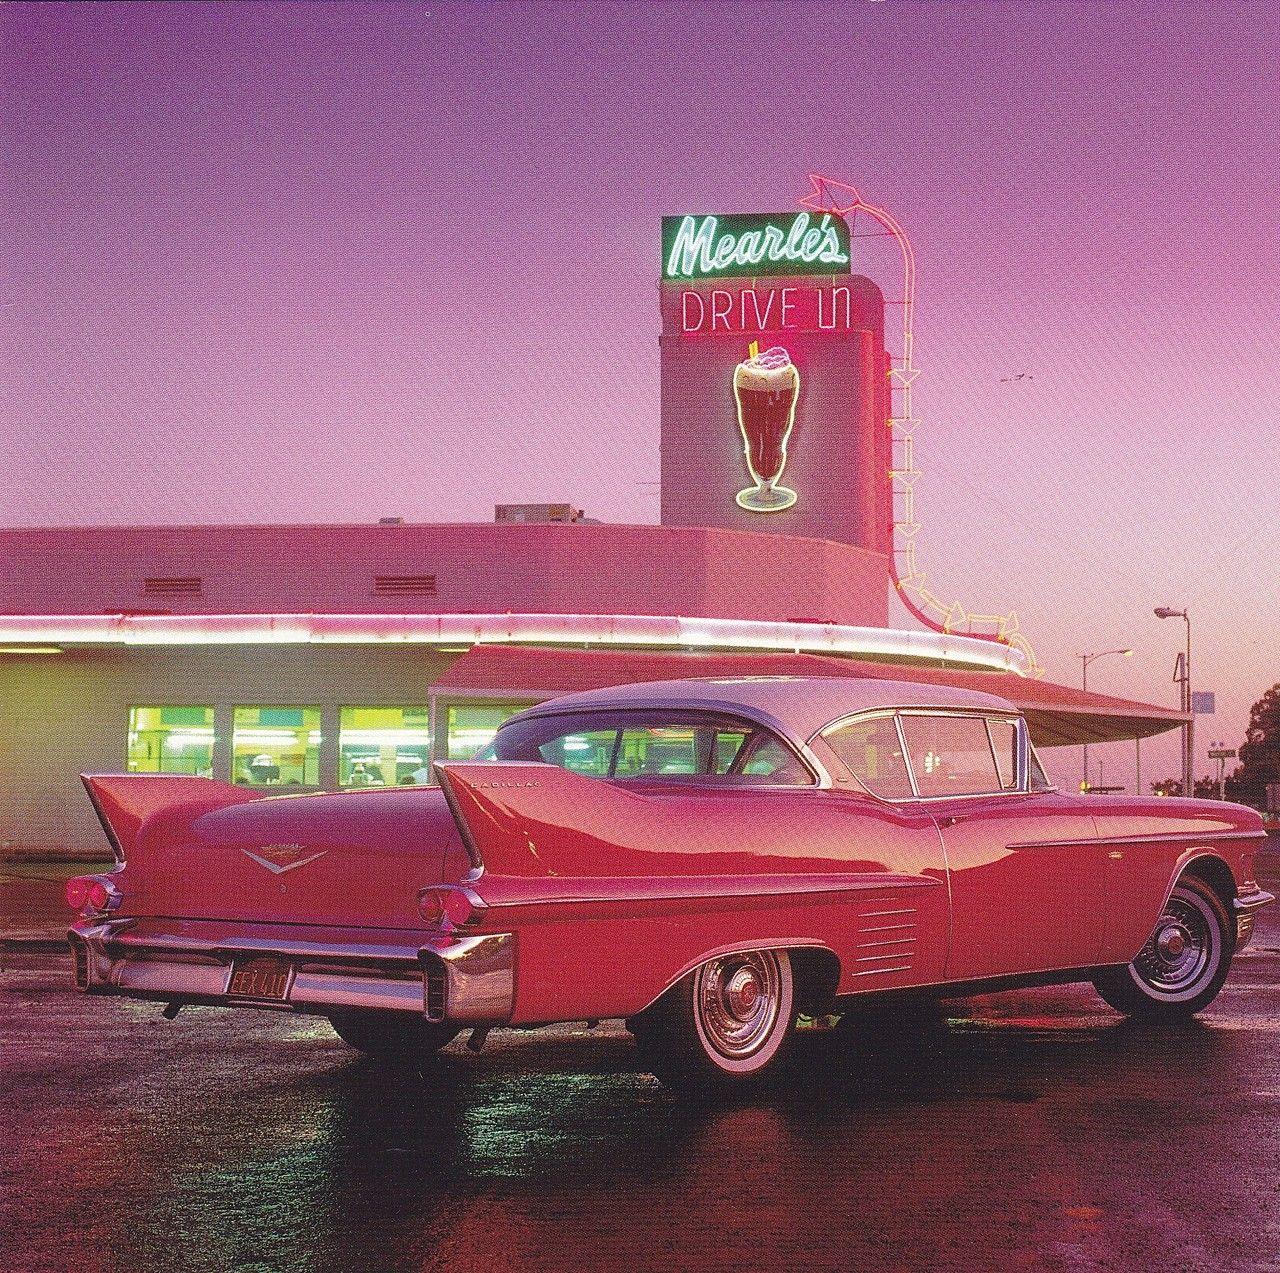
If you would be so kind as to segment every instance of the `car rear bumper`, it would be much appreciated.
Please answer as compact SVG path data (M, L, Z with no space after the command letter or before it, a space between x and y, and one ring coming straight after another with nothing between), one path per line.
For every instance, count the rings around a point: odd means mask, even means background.
M423 939L422 933L332 929L313 927L124 918L86 921L69 930L77 985L88 992L172 1003L218 1004L320 1013L354 1009L399 1011L464 1025L500 1024L511 1019L514 995L514 937L510 934L439 934ZM248 956L269 956L287 963L291 971L285 1000L260 1001L227 994L234 960Z
M1274 895L1255 886L1252 890L1235 898L1233 903L1237 927L1236 948L1240 949L1247 945L1252 938L1256 910L1276 901Z

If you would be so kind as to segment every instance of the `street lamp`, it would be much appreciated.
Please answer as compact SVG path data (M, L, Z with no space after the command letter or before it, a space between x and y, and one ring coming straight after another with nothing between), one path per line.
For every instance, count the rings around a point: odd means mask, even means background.
M1180 670L1175 664L1175 680L1181 684L1181 709L1187 716L1183 729L1183 796L1194 796L1194 718L1192 714L1191 669L1191 627L1188 611L1161 606L1154 609L1155 617L1162 619L1182 617L1186 626L1186 643L1185 654L1179 656Z
M1093 661L1109 655L1132 656L1134 650L1127 648L1118 648L1094 653L1085 653L1076 655L1082 662L1082 690L1087 691L1087 675L1088 667ZM1086 742L1083 746L1083 770L1081 790L1086 791L1089 785L1089 771L1088 746Z

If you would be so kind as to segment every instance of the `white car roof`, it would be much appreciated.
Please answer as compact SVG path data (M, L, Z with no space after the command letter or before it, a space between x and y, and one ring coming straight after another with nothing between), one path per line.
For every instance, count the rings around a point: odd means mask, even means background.
M1016 714L1018 709L1006 699L976 691L911 682L865 677L754 676L741 678L664 680L602 688L565 695L526 710L521 717L575 710L591 710L615 707L636 708L683 708L724 711L780 727L793 739L803 742L836 719L866 710L922 707L997 711Z

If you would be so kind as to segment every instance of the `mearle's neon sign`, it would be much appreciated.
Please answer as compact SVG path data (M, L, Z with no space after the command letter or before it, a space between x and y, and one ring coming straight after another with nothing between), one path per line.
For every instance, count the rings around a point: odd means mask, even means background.
M742 276L850 273L850 242L848 225L841 216L829 212L815 218L807 212L780 215L746 214L663 217L662 226L665 279L688 279Z

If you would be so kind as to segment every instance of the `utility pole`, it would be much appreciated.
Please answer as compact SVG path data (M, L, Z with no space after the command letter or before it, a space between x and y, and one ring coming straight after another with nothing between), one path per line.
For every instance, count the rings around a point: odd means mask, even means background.
M1183 727L1183 796L1194 796L1194 717L1192 713L1191 664L1191 626L1188 612L1185 608L1180 611L1164 606L1155 608L1154 614L1161 619L1181 617L1186 624L1186 642L1185 653L1180 655L1175 666L1175 680L1181 684L1181 710L1186 714L1186 721Z
M1093 653L1083 653L1076 656L1081 660L1082 668L1082 690L1087 691L1087 676L1089 664L1098 659L1109 655L1132 656L1133 650L1129 648L1121 648ZM1090 786L1089 779L1089 745L1085 743L1082 750L1082 772L1081 791L1088 791Z

